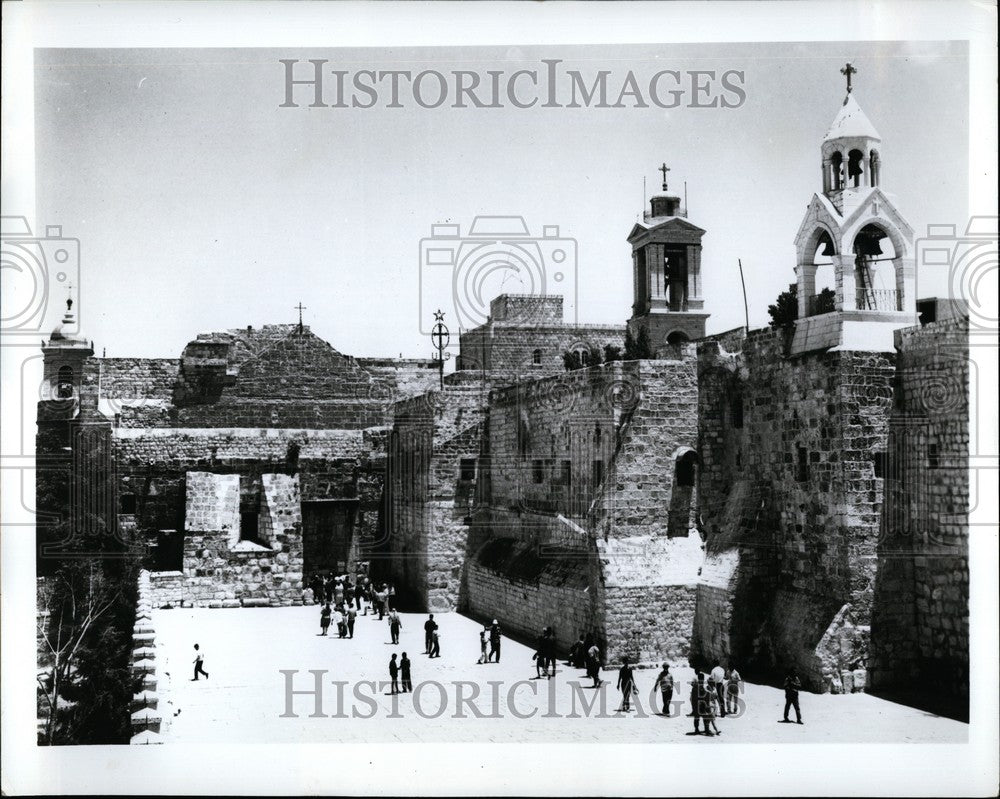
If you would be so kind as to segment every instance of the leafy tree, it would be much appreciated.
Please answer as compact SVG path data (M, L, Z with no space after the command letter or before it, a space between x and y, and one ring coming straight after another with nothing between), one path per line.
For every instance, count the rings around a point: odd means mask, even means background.
M615 345L604 345L604 359L605 363L610 363L622 360L622 348Z
M797 284L791 284L787 290L779 294L774 304L768 306L768 312L771 318L770 326L774 328L787 328L792 326L798 317Z
M644 326L639 329L638 336L633 336L631 329L627 330L626 334L624 360L631 360L648 359L653 357L651 342L647 328Z
M825 288L815 297L815 307L814 314L817 315L835 311L835 302L836 296L834 291L829 288Z
M563 360L564 366L567 371L573 371L582 367L581 357L579 351L574 350L572 351L563 352Z

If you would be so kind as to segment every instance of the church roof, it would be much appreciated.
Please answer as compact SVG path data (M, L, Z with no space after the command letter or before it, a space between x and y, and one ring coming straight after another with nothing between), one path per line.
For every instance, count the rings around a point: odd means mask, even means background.
M843 105L838 112L825 137L824 141L840 138L866 137L881 140L880 136L855 99L852 94L848 94Z

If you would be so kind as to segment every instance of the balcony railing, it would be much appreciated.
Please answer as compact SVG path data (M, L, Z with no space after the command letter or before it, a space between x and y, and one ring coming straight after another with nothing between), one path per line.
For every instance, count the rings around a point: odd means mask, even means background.
M856 307L860 310L893 311L900 311L899 291L887 289L857 289L856 296Z

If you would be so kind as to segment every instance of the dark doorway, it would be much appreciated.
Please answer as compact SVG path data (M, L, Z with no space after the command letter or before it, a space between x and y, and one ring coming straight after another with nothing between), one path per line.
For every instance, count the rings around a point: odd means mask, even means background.
M354 530L357 507L357 501L314 501L302 503L303 525L303 571L306 580L316 572L342 573L346 571Z

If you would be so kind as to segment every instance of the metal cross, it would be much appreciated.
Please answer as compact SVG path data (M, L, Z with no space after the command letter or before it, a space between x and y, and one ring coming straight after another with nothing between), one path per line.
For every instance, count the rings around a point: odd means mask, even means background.
M302 312L307 307L302 305L301 300L298 305L294 307L298 310L298 319L299 317L298 325L300 334L303 330L303 325Z
M672 170L666 166L665 161L661 166L658 171L661 171L663 175L663 183L662 185L663 191L667 191L667 172Z
M847 87L847 93L850 94L852 90L851 76L857 73L857 69L852 66L850 62L848 62L845 67L840 70L841 74L846 75Z
M440 386L443 390L443 376L444 362L448 355L444 352L450 341L450 333L446 325L443 323L444 313L439 310L434 313L436 323L432 330L431 336L434 346L437 351L435 358L439 363L439 372Z

